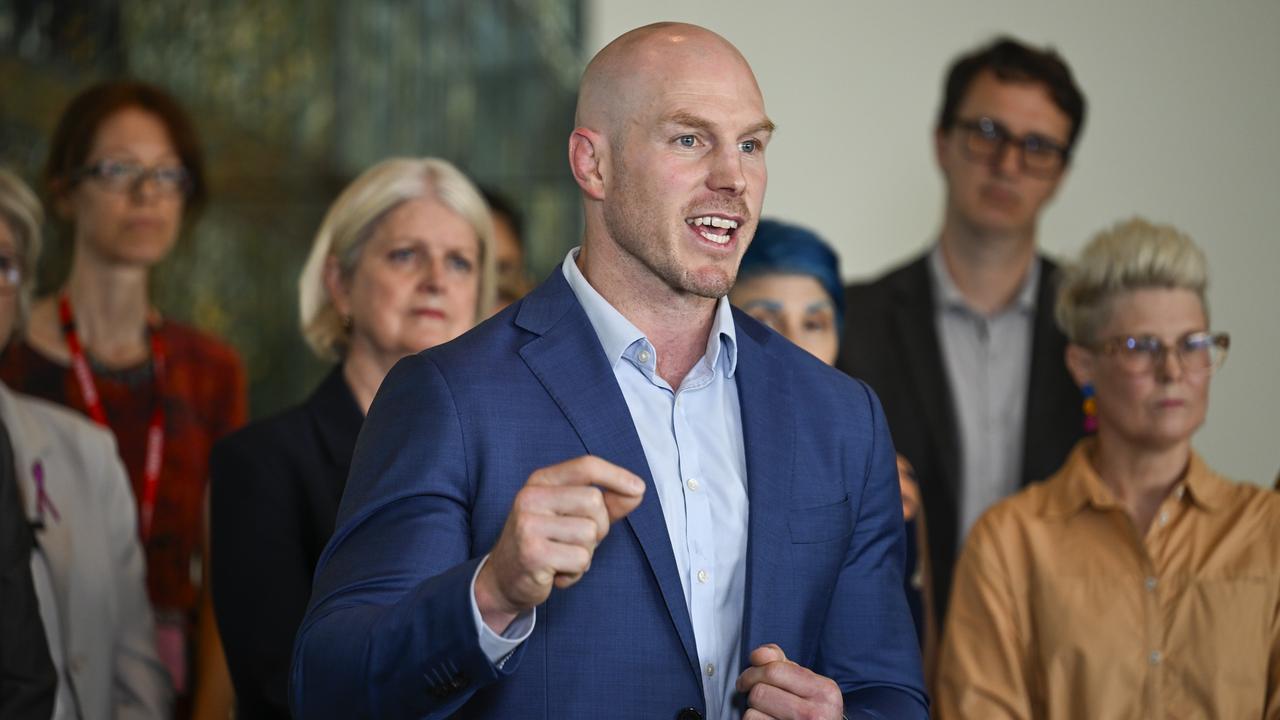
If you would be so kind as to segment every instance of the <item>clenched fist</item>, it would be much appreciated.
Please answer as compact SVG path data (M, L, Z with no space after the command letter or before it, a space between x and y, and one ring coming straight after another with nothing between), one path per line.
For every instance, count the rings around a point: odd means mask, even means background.
M545 601L553 587L566 588L576 583L589 568L595 548L605 538L612 524L636 509L643 498L645 482L633 473L597 457L585 456L535 471L516 496L502 532L475 582L476 604L486 624L499 634L520 614Z

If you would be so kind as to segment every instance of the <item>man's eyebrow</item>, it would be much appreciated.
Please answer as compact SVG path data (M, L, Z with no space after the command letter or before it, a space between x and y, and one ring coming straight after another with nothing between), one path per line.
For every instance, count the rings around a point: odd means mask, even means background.
M677 111L670 114L663 119L664 124L678 125L705 131L714 129L713 123L708 119L687 111ZM766 118L760 122L746 130L743 135L766 132L772 134L777 126L770 120Z
M686 111L677 111L670 114L663 119L664 124L679 125L702 130L709 130L713 128L712 122L702 117Z

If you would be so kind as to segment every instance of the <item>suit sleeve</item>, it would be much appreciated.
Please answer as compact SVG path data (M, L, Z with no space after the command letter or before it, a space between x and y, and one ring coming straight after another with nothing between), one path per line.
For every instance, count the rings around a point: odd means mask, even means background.
M169 716L172 694L168 672L157 654L154 621L145 583L145 560L137 534L137 517L131 488L124 469L117 456L113 440L104 435L105 444L90 448L98 451L90 455L88 467L100 467L102 472L103 512L111 519L108 525L113 562L117 613L117 625L115 639L115 668L112 691L115 718L160 720Z
M904 591L905 534L894 450L880 405L871 390L859 382L861 401L867 404L864 427L870 427L853 437L864 442L869 432L871 453L848 452L846 472L851 495L859 498L853 531L835 590L819 653L819 666L825 675L842 679L846 716L852 720L860 718L928 719L928 702L923 685L918 642Z
M973 527L958 561L938 668L936 708L938 718L943 720L979 717L995 720L1030 720L1034 716L1031 707L1027 665L1009 578L999 555L1000 547L993 533L989 513Z
M288 717L288 690L290 661L295 637L304 616L311 590L312 574L304 539L306 502L296 494L299 468L286 467L277 448L265 447L268 438L256 443L242 436L234 436L216 446L211 457L211 583L216 617L232 679L245 709L263 710L264 703L280 717Z
M470 512L472 492L463 427L446 381L429 357L418 355L401 360L383 382L360 434L334 534L318 565L311 604L294 650L291 695L295 718L448 717L480 688L516 670L525 646L516 650L499 670L482 651L471 613L470 581L485 548L471 548Z

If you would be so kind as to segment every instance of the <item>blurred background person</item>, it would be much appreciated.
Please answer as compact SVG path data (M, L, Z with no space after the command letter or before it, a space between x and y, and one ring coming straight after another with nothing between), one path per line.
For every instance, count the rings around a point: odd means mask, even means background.
M6 429L12 467L22 501L21 529L29 535L34 528L35 550L27 556L35 590L47 646L26 648L30 658L51 658L57 680L56 700L49 709L53 718L168 718L171 699L170 681L156 650L153 618L144 583L144 559L136 532L136 515L130 488L111 434L64 408L12 392L0 381L0 428ZM42 210L36 197L16 176L0 169L0 346L7 342L26 308L41 243ZM10 714L7 697L0 699L6 717L34 717L24 712ZM3 606L6 623L21 606ZM6 647L21 640L7 634L0 641Z
M14 388L77 410L113 431L136 498L139 530L146 554L148 591L156 613L158 647L178 695L176 716L187 717L191 710L193 641L199 633L200 706L212 717L226 717L230 688L208 603L202 606L204 504L209 450L216 439L245 422L247 406L244 371L235 352L222 342L163 316L150 302L149 282L152 269L172 251L186 219L194 217L206 199L203 159L194 128L184 110L162 89L141 83L117 81L95 85L76 96L65 109L52 136L44 180L55 217L65 225L73 241L70 273L59 290L35 302L25 335L11 343L0 362L0 378Z
M0 717L45 720L53 715L58 676L51 660L33 579L32 557L35 541L33 529L28 522L25 502L20 490L11 437L4 422L0 422L0 607L3 611L0 615ZM43 214L33 193L12 173L0 167L0 317L0 332L7 341L12 321L4 319L20 312L3 310L15 302L22 303L21 289L28 264L26 258L36 253Z
M975 526L961 555L945 633L934 707L940 718L1231 718L1278 718L1280 709L1280 497L1259 487L1231 482L1214 473L1191 447L1191 437L1205 420L1211 375L1224 361L1230 338L1211 330L1206 302L1207 269L1204 256L1186 235L1173 228L1134 218L1096 236L1062 279L1055 313L1070 341L1065 362L1083 392L1085 413L1098 433L1079 442L1057 474L992 507Z
M307 608L316 562L331 535L357 437L369 406L386 373L398 359L455 338L488 314L495 290L494 265L497 245L486 204L474 186L449 163L431 158L386 160L363 173L338 197L322 223L299 281L301 327L316 354L338 363L305 403L250 425L217 444L211 460L214 603L225 642L240 718L289 718L288 684L294 638Z
M497 283L497 299L493 309L495 313L523 297L533 287L525 267L525 246L523 217L510 198L492 189L482 187L481 191L488 207L493 226Z
M844 319L845 307L838 256L824 240L806 228L765 217L759 221L756 233L743 257L736 282L729 296L733 304L829 365L835 362ZM933 623L930 619L931 598L926 580L928 574L922 544L925 539L919 492L910 463L899 454L898 465L904 519L907 523L907 593L927 666L931 667Z
M936 593L935 618L942 623L956 555L969 528L990 504L1057 470L1082 432L1076 390L1061 361L1067 339L1055 328L1052 312L1057 266L1038 249L1039 219L1064 181L1085 120L1086 101L1067 64L1055 51L1030 46L1003 36L954 60L948 72L933 135L933 154L945 184L945 208L937 241L922 255L870 282L851 284L847 290L848 320L837 366L872 386L883 404L897 450L918 474L923 505L927 509L932 586Z

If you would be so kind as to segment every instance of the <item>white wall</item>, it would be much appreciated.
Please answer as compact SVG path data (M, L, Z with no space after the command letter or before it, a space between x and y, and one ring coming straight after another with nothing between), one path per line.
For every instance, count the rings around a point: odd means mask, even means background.
M1215 378L1209 419L1195 443L1213 467L1232 477L1269 485L1280 468L1280 235L1280 2L1265 0L1231 2L1045 3L988 0L980 2L913 1L597 0L588 7L588 49L591 54L624 30L658 20L683 20L707 26L733 41L751 62L762 86L768 111L780 129L769 149L770 184L764 212L811 226L838 246L847 278L870 277L920 251L939 229L942 189L931 155L930 137L945 68L953 57L1002 31L1058 48L1071 64L1091 106L1073 168L1041 225L1041 244L1054 255L1073 255L1093 232L1133 213L1175 224L1191 234L1210 256L1213 327L1232 332L1233 349L1224 370Z

